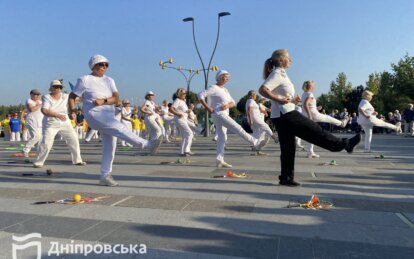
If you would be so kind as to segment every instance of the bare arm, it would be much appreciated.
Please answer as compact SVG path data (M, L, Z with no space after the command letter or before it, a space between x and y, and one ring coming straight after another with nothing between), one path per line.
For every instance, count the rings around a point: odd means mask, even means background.
M214 111L207 103L204 99L200 99L200 103L207 109L209 113L213 113Z
M250 126L251 126L253 121L252 118L253 114L252 116L253 111L253 107L251 106L248 107L247 115L247 119Z
M57 113L52 111L52 110L44 108L41 108L41 111L44 115L48 117L52 117L57 118L62 121L66 121L67 117L66 115Z
M169 112L179 117L180 118L184 117L183 116L183 115L182 113L177 111L177 109L174 109L176 108L172 106L169 108Z
M365 110L361 108L358 109L360 115L361 115L367 118L368 120L370 117L366 112L365 114Z
M312 99L311 97L307 97L305 100L304 104L304 108L307 114L309 119L312 120L312 117L309 106L310 106Z

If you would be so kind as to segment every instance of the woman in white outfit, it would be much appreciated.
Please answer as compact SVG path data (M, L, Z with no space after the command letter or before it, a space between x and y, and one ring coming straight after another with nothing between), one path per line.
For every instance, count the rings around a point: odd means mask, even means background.
M235 102L225 87L226 84L229 80L229 73L224 70L220 70L216 75L216 84L211 86L206 90L198 94L198 98L200 102L211 114L216 128L217 138L217 150L216 163L217 167L225 167L230 168L233 166L224 161L224 153L225 141L227 137L226 130L224 129L228 129L237 134L252 145L258 150L266 143L266 141L255 138L243 130L243 128L229 116L229 109L235 106ZM211 97L211 102L209 106L205 100L206 97Z
M376 116L378 113L374 109L374 108L370 103L373 97L373 92L366 90L362 94L362 99L359 104L358 109L359 115L357 120L358 124L360 124L363 129L365 133L365 143L364 152L371 152L372 130L374 126L386 128L391 129L397 131L398 127L395 125L386 122L377 118Z
M255 90L251 90L247 93L249 98L246 103L245 108L247 116L247 120L253 132L252 136L258 139L266 139L266 143L269 138L271 138L277 143L277 135L273 133L268 124L264 120L264 114L260 107L256 102L257 94ZM258 149L258 155L264 154Z
M164 100L161 107L161 115L164 123L165 135L165 142L170 143L170 140L172 129L174 126L174 117L169 111L168 101L166 100Z
M119 94L117 88L113 79L105 75L107 69L109 65L109 61L104 56L96 55L89 60L89 66L93 73L79 78L75 87L70 95L69 104L72 110L75 106L75 100L77 96L82 97L83 103L83 113L90 127L100 132L102 139L102 146L103 150L102 157L100 185L109 186L117 186L118 184L111 175L113 162L115 154L117 137L138 147L152 149L157 146L158 141L150 142L141 138L130 131L115 117L115 111L114 104L119 103Z
M180 87L176 92L176 96L177 96L169 110L174 116L175 122L180 131L182 138L181 148L180 152L180 156L190 156L195 154L191 152L191 148L193 137L193 133L191 129L188 124L188 120L189 110L187 105L185 101L186 99L186 90Z
M42 127L43 115L41 111L42 104L41 97L41 93L36 89L30 90L30 98L26 102L27 115L26 116L26 127L28 130L29 136L29 140L23 149L24 157L28 157L30 150L37 144L41 141L42 135Z
M132 132L132 125L131 121L132 121L131 117L132 115L132 111L130 105L130 101L126 99L122 101L121 118L121 122L124 124L127 129L127 130ZM127 146L132 147L132 145L126 142L124 141L126 140L121 140L121 144L124 148L125 147Z
M144 103L141 107L141 112L145 115L145 119L144 119L148 133L149 133L149 139L152 140L161 139L161 142L164 135L165 131L163 127L160 122L160 117L158 113L157 112L160 108L159 106L155 104L154 99L155 94L151 91L148 91L145 96L146 101ZM158 147L155 152L156 154L158 151Z
M304 82L302 88L304 92L301 97L303 110L302 112L304 116L315 122L322 122L332 124L343 128L346 126L349 119L347 115L342 121L338 120L331 116L325 114L321 114L317 109L316 100L313 94L315 87L314 81L310 80ZM307 150L308 154L307 155L308 158L319 158L320 156L314 152L314 145L309 142Z
M44 115L42 123L42 133L43 137L39 147L39 153L37 158L34 163L34 167L41 168L44 164L53 145L56 134L59 134L66 142L70 151L73 164L82 166L87 164L81 160L80 149L78 137L72 126L68 116L68 94L62 92L63 84L58 80L53 80L50 85L50 94L44 95L43 98L41 111Z

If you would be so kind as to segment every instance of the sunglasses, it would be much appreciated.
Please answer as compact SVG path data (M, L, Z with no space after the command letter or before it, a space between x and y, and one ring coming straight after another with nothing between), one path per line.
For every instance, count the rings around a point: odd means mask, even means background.
M105 67L108 68L109 66L109 64L104 62L102 63L98 63L97 65L101 67Z
M51 86L56 89L58 88L62 89L64 87L57 85L53 85L55 86Z

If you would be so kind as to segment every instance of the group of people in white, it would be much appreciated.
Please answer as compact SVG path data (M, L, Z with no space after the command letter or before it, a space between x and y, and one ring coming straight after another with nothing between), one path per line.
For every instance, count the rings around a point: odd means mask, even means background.
M118 138L124 146L132 146L149 150L150 154L156 155L163 140L169 142L173 130L176 126L182 137L179 156L190 156L195 155L192 149L194 132L198 132L193 104L189 108L186 102L186 89L178 88L175 93L175 99L171 105L166 100L159 106L154 101L155 93L151 91L146 92L145 101L139 110L144 116L145 126L148 132L148 140L133 128L133 121L137 116L133 111L128 100L120 100L119 92L114 80L105 75L110 63L108 59L101 55L94 55L89 61L90 74L80 77L70 94L64 94L62 81L54 80L50 83L49 93L40 98L39 90L32 90L26 104L27 108L26 124L30 137L23 150L24 154L28 155L31 149L38 144L37 156L32 164L38 169L43 166L52 147L57 133L65 140L70 152L73 164L79 166L86 165L81 156L78 136L68 115L68 109L74 113L78 100L82 102L83 115L91 131L87 134L95 135L98 131L102 142L102 156L100 185L109 186L118 186L112 175L112 166ZM350 154L362 137L358 134L349 139L339 138L322 129L316 122L325 122L344 128L349 119L338 120L319 112L314 95L315 83L311 81L303 82L303 97L295 96L294 87L286 73L291 63L288 51L283 49L274 51L271 58L265 61L263 73L265 81L258 91L272 102L270 109L262 104L267 100L263 98L257 103L257 93L253 90L249 91L246 106L247 122L252 130L252 134L247 133L229 114L229 110L236 105L226 86L230 79L230 72L221 69L216 75L216 83L198 94L201 105L210 113L215 126L217 143L216 154L216 167L232 168L232 165L224 160L228 129L248 142L260 155L261 149L272 139L281 146L281 173L279 184L289 186L299 186L294 180L294 161L297 137L309 143L306 148L309 158L320 157L314 151L314 144L334 152L345 150ZM371 152L372 126L382 127L397 130L397 125L388 124L376 117L376 113L370 102L373 96L372 92L365 90L358 110L359 114L358 121L365 133L365 152ZM271 120L278 132L273 132L263 118L269 111ZM301 104L303 113L298 112L295 107Z

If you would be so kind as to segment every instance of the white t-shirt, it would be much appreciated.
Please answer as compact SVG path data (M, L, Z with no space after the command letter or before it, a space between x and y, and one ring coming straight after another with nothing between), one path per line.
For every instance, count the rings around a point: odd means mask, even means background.
M42 121L44 116L40 108L37 111L31 112L28 110L28 112L26 116L26 123L34 128L38 128L42 127ZM42 107L42 102L41 100L35 101L30 98L26 101L26 105L27 107L31 106L35 106L39 103Z
M280 95L285 97L289 96L293 98L295 94L294 84L291 82L284 69L280 68L275 68L270 74L263 84L266 87L275 95ZM271 118L276 118L280 117L280 113L284 114L291 111L295 110L295 103L280 104L272 99L271 101Z
M128 112L125 107L122 107L121 112L122 116L127 118L130 119L132 114L132 110L130 108ZM129 121L122 119L121 118L121 122L126 123L130 123Z
M78 96L82 97L83 101L83 109L84 113L88 113L90 110L97 111L109 112L113 114L115 111L113 105L107 105L95 106L93 102L97 99L103 99L112 97L114 92L118 92L117 88L113 79L104 75L103 77L99 77L91 75L86 75L78 79L77 83L72 92Z
M265 104L260 103L258 104L260 109L264 111L268 108L264 105ZM260 116L263 121L265 120L265 113L260 112Z
M234 99L233 99L226 88L218 86L219 85L212 85L206 90L205 90L198 94L198 99L203 99L207 97L211 97L210 105L213 109L215 114L229 114L229 109L223 110L222 108L223 104L230 103L228 102L233 102L235 103Z
M309 98L311 99L311 102L310 102L308 107L311 113L319 112L317 111L316 100L312 92L304 92L302 95L301 99L302 101L303 112L306 113L305 104L306 99Z
M42 108L47 109L59 114L64 115L68 118L68 99L69 95L65 93L62 93L60 98L56 100L56 99L52 98L51 94L47 94L43 96L42 101ZM50 117L44 116L43 121L43 122L50 121L59 121L61 120L55 117Z
M184 115L180 118L184 119L187 119L188 117L188 112L187 114L188 108L188 107L185 101L178 98L176 98L173 103L172 106L173 107L177 110L176 111ZM177 118L179 118L178 115Z
M258 121L263 120L261 116L262 113L260 111L259 106L256 102L256 101L252 99L248 99L245 106L246 112L248 112L250 106L251 108L252 106L252 115L253 119L255 122Z
M146 111L152 113L152 115L149 115L145 113L145 117L150 117L152 116L157 117L155 113L155 103L153 101L147 100L146 100L143 105L144 106Z
M372 114L375 112L373 111L375 111L373 106L372 106L368 100L364 99L362 99L359 104L358 109L358 110L360 109L364 110L365 114L369 115L370 116L376 116ZM358 121L364 122L366 121L370 121L364 115L360 114L358 116Z

